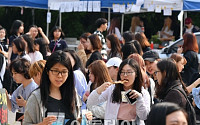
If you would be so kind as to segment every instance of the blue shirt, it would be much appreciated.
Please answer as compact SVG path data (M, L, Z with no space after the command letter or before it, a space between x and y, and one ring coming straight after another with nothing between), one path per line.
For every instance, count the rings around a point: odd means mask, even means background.
M87 88L87 84L86 79L83 73L79 70L75 70L74 72L73 70L74 75L74 79L75 87L76 88L79 95L80 96L81 96L82 105L81 109L86 109L86 105L83 100L83 96Z
M200 87L196 88L194 88L192 89L192 93L194 100L195 103L198 108L200 109Z
M30 95L32 92L33 91L39 86L32 80L31 84L30 82L24 89L24 87L22 83L13 93L11 97L11 101L10 99L12 107L11 111L14 112L15 112L16 108L17 110L18 108L19 112L24 113L25 109L25 107L19 107L16 102L17 95L18 96L22 95L21 96L25 99L23 100L27 100Z

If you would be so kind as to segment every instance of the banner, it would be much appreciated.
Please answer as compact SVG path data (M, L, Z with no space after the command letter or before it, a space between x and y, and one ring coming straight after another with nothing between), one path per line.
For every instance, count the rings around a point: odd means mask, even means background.
M0 89L0 124L3 125L7 125L8 123L8 116L7 103L6 90L4 89Z

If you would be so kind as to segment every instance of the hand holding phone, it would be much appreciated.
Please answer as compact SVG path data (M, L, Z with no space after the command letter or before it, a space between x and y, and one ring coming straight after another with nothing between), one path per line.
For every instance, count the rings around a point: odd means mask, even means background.
M131 104L132 105L136 103L137 102L137 98L139 95L138 96L137 91L129 89L125 94L125 96L127 99L130 105Z
M26 103L26 99L25 101L24 99L20 94L18 97L17 95L16 101L17 105L21 108L21 107L25 107Z

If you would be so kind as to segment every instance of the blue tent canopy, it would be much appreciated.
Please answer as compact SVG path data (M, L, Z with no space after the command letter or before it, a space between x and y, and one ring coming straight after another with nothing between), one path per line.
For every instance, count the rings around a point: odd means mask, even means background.
M195 10L193 11L197 10L200 10L200 0L184 0L183 3L183 10L187 10L190 11Z
M48 7L48 0L0 0L0 6L5 6L20 7L25 7L36 8L47 9Z

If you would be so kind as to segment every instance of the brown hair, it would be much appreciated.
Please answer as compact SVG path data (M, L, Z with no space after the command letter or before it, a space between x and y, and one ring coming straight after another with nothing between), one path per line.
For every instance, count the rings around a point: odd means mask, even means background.
M93 34L88 37L88 38L90 41L92 45L94 51L95 50L101 50L102 49L102 45L98 35L97 34Z
M110 34L114 33L115 35L115 27L117 27L120 31L120 19L115 17L111 20L110 26L108 30L108 34Z
M140 55L136 53L132 54L127 57L130 59L134 59L137 63L138 61L138 63L140 67L143 79L144 83L143 85L145 88L150 86L150 84L149 79L147 73L146 75L145 63L141 55Z
M41 60L37 61L32 64L31 65L29 71L30 77L36 76L39 72L41 75L43 71L46 63L46 60Z
M194 34L189 33L185 33L183 36L184 43L183 44L183 51L184 53L189 50L193 51L198 53L199 50L196 37Z
M135 32L136 25L137 26L141 25L140 24L140 18L138 17L132 17L131 28L131 30L134 34Z
M187 62L187 59L186 61L185 56L184 58L181 54L173 53L170 58L174 59L176 62L177 63L183 59L184 61L184 66Z
M86 40L87 40L88 36L92 35L90 34L92 33L86 32L84 33L80 36L80 40L82 38Z
M107 39L110 41L111 47L111 51L109 52L113 55L110 57L115 57L117 54L118 52L122 58L122 54L121 49L120 42L116 35L114 34L110 34L112 35L107 35L106 38Z
M94 61L94 62L90 64L88 68L93 75L94 75L95 79L94 83L92 84L94 84L92 88L92 90L93 90L100 86L105 82L111 82L112 80L109 74L108 70L104 61L100 60L98 60Z
M143 50L145 47L150 47L150 42L149 44L148 40L143 32L139 33L138 32L135 36L135 38L140 44Z

